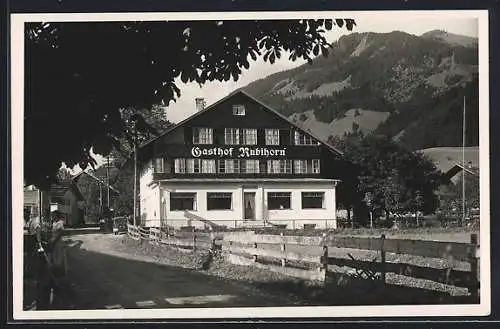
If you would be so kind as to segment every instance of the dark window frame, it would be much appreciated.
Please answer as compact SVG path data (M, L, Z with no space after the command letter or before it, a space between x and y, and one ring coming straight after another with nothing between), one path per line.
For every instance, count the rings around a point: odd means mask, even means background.
M301 192L301 208L304 209L325 209L325 192ZM321 203L318 203L320 199Z
M196 206L197 192L171 192L169 197L170 201L170 208L169 206L170 211L185 211L187 210L196 211ZM187 205L191 203L189 208Z
M270 210L291 210L292 208L291 201L292 197L291 192L267 192L267 209Z
M206 196L207 206L207 211L218 211L233 210L232 192L207 192Z

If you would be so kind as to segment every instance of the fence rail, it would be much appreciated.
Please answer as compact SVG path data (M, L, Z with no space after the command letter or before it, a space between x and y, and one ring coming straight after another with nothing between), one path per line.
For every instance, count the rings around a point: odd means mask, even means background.
M363 273L369 273L369 279L378 280L385 285L387 272L419 279L427 280L468 289L472 297L477 298L479 294L479 246L477 234L471 234L469 243L444 242L402 239L386 239L385 234L378 237L324 236L294 236L257 234L253 231L233 232L203 232L175 230L166 230L154 227L148 228L138 227L128 224L128 235L134 240L146 240L155 245L168 245L182 250L213 249L219 246L226 252L228 260L234 263L253 266L286 275L303 279L324 282L335 274L329 266L347 267ZM387 253L410 255L444 260L440 268L413 264L407 261L387 261ZM376 251L379 256L373 260L340 257L336 252L336 248ZM470 263L470 270L459 270L452 267L455 261Z
M452 256L454 260L466 261L470 261L470 253L476 247L472 244L449 242L419 240L397 239L390 239L371 237L345 237L333 236L326 239L324 243L329 246L339 248L349 248L356 249L373 250L377 251L383 249L384 251L399 254L409 254L423 257L438 258L446 258Z
M138 227L128 224L128 235L135 240L147 241L153 245L166 245L185 250L210 249L215 248L218 235L201 232L193 232L165 231L160 228L154 227L146 228L142 227Z
M384 235L378 237L352 237L332 236L312 237L256 234L252 233L240 234L234 233L225 235L222 242L223 250L227 250L230 255L229 259L241 263L245 263L242 257L246 258L246 264L293 276L312 280L325 281L330 275L328 265L335 265L341 267L349 267L364 273L369 273L369 279L377 279L386 285L386 273L393 273L414 278L427 280L469 289L471 295L477 298L479 291L479 272L478 268L479 246L476 234L471 234L470 243L441 242L433 241L395 239L386 239ZM395 262L387 261L387 253L404 254L430 258L444 259L445 266L441 268L430 267L412 264L405 262ZM376 251L380 254L380 259L370 260L362 260L342 258L334 255L333 248L346 248ZM471 266L469 271L454 269L452 265L454 261L468 262ZM312 265L312 269L297 268L297 264L289 264L290 261L295 262L308 263ZM269 259L273 259L275 263L281 261L281 266L266 263Z
M290 276L313 281L325 281L327 266L327 249L323 248L323 252L319 256L316 251L309 248L311 244L315 246L324 238L313 237L274 235L263 235L250 233L248 234L231 234L225 235L222 248L230 254L228 259L235 263L244 263L251 264L257 267ZM304 269L289 265L289 261L309 263L312 269ZM276 264L270 263L269 259L281 262L281 266ZM279 250L268 248L271 246L279 246ZM287 250L287 246L293 246L293 250Z

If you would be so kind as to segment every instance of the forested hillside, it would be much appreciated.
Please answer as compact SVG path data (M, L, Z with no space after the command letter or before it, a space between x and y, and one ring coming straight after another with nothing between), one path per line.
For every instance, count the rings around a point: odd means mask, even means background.
M277 73L249 84L244 89L311 131L316 130L320 137L341 136L346 132L346 127L385 134L403 142L415 150L432 147L461 145L463 97L466 96L467 113L468 145L478 145L478 56L477 39L455 35L441 31L432 31L419 36L396 31L389 33L355 33L342 37L334 43L328 57L319 56L310 64L306 64L290 70Z

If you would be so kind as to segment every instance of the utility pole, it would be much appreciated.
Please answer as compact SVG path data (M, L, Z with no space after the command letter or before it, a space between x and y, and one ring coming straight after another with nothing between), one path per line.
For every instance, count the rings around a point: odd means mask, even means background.
M464 95L463 100L463 131L462 156L462 221L461 225L465 224L466 211L466 207L465 198L466 198L465 193L465 157L466 135L466 100Z
M100 213L100 216L102 216L103 210L103 206L102 189L102 185L99 181L98 185L99 183L99 199L100 211L99 209Z
M106 173L107 191L107 205L108 211L110 208L110 186L109 188L110 180L109 172L110 160L109 155L108 153L107 160L107 168Z
M137 210L137 136L135 133L134 138L134 189L133 193L134 197L133 202L133 206L134 210L133 211L133 226L137 226L136 220Z

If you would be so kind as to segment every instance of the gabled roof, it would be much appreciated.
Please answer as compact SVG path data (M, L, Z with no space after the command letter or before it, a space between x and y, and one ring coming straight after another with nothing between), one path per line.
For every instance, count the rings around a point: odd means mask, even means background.
M468 168L463 166L462 164L457 163L445 173L444 176L447 180L449 180L463 170L466 173L479 178L479 174L477 168Z
M292 126L303 133L308 135L321 143L326 146L334 153L341 156L344 154L339 150L330 145L325 141L311 133L298 126L293 122L285 116L269 106L270 105L265 104L247 92L241 89L240 89L233 92L202 110L197 112L168 129L162 134L146 142L139 146L139 149L144 147L152 143L160 138L165 136L176 129L182 126L186 123L195 118L215 108L216 106L230 98L240 93L244 95L260 105L266 110L286 121Z
M84 198L81 192L77 186L73 181L69 182L60 183L56 184L52 184L49 191L49 195L52 197L63 198L67 191L70 190L73 192L79 201L83 201L85 199Z
M100 179L91 173L87 171L84 170L79 173L72 178L72 181L75 182L75 184L77 187L76 183L81 176L82 174L86 174L87 175L96 181L100 184L104 185L104 186L108 187L108 184L104 181ZM118 194L120 194L120 192L115 188L111 185L109 185L109 188L113 191Z

